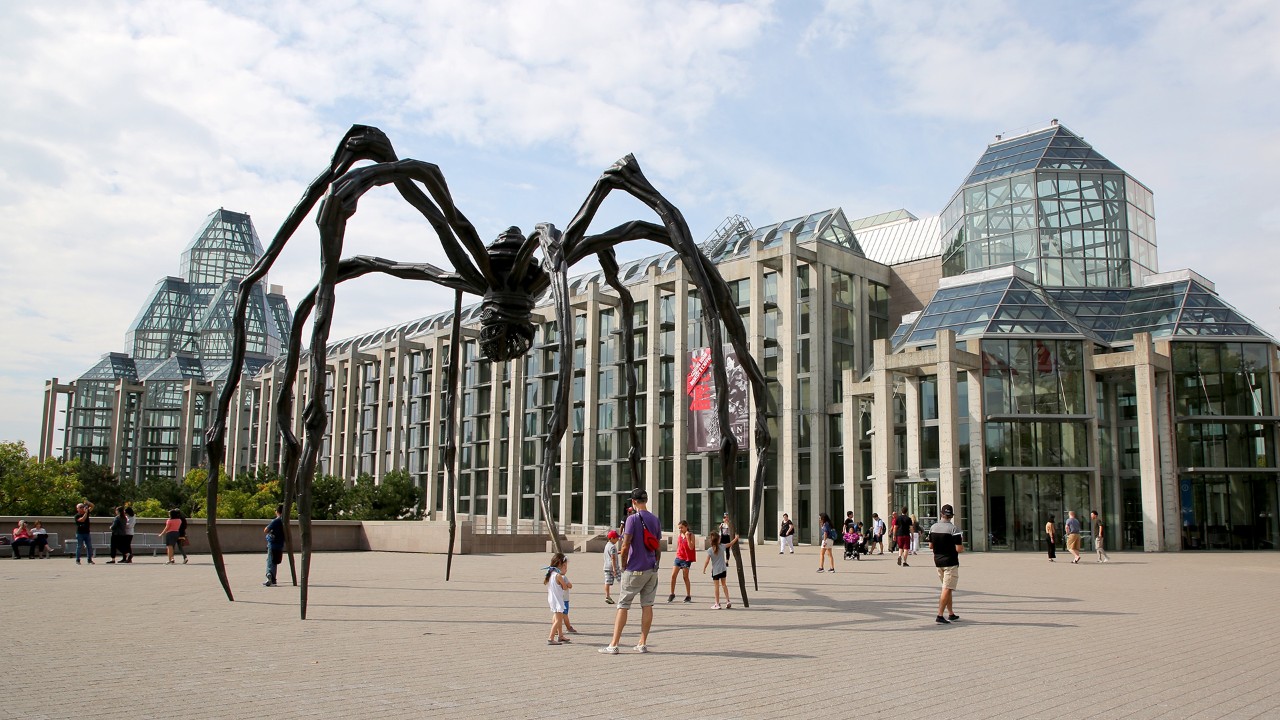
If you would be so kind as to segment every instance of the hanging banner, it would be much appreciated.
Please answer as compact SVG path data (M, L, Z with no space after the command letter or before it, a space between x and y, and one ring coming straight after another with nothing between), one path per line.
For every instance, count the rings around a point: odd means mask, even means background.
M716 410L717 395L714 381L712 353L711 348L702 348L690 353L686 381L689 411L687 440L689 452L710 452L719 450L721 435ZM741 449L748 448L749 429L748 379L733 349L727 346L724 351L729 392L729 419L731 430Z

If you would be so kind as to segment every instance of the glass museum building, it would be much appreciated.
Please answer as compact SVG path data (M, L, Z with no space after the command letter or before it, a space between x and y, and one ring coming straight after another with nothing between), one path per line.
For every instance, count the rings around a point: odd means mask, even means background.
M1046 520L1101 513L1110 550L1274 549L1279 535L1280 473L1276 464L1278 343L1221 298L1212 282L1189 270L1159 272L1153 196L1149 189L1056 120L1050 126L991 143L938 215L918 217L904 209L852 220L838 207L759 227L739 216L728 218L701 246L732 288L751 348L769 382L770 407L749 407L749 422L763 412L774 440L766 462L763 518L756 540L773 540L783 511L797 521L800 542L816 542L818 512L867 520L905 506L927 524L950 502L974 550L1038 550ZM561 361L573 363L570 423L559 457L552 506L566 535L592 537L620 523L630 489L620 302L597 271L571 279L572 327L558 327L547 297L536 307L537 337L529 355L504 364L485 361L478 352L479 304L464 308L456 511L480 533L542 533L537 478ZM200 234L184 256L184 277L163 279L129 333L130 354L112 354L70 386L48 385L45 433L50 450L58 396L69 398L65 454L113 465L123 478L175 473L195 464L226 344L224 304L236 270L195 270ZM403 469L425 487L429 512L438 520L446 506L442 417L452 311L331 343L326 372L327 425L319 471L349 479ZM670 253L625 263L619 275L632 294L643 479L666 528L686 519L697 533L711 530L730 501L741 524L747 516L751 448L739 454L741 489L726 501L716 454L691 451L690 358L706 347L700 296L678 258ZM282 463L273 399L286 379L277 353L290 319L283 296L263 288L250 340L260 368L239 390L229 434L233 472ZM572 357L558 357L561 332L572 333ZM160 318L184 317L181 332ZM242 257L261 252L253 236ZM297 388L305 402L307 367Z
M181 478L189 470L203 465L203 437L230 364L233 310L240 281L264 252L249 215L220 209L209 215L181 255L179 274L159 280L125 335L125 352L111 352L70 384L54 378L46 382L39 457L50 457L59 446L62 458L84 460L111 468L122 481L137 482L149 477ZM251 375L280 354L289 334L292 314L282 288L268 285L265 280L254 285L248 302L246 368Z

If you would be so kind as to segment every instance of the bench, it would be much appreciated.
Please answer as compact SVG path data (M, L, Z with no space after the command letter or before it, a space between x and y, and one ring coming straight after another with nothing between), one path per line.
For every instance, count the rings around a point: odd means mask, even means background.
M135 555L141 551L151 550L154 558L159 551L166 549L162 538L157 537L155 533L136 533L133 537L132 550ZM95 558L103 553L109 553L111 546L109 532L90 532L90 542L94 550ZM77 549L77 539L66 540L63 549L64 554L74 557Z
M47 533L48 545L48 550L50 554L62 552L59 546L59 537L57 533ZM11 544L11 534L4 534L0 536L5 541L0 545L0 556L7 555L13 556L13 547Z

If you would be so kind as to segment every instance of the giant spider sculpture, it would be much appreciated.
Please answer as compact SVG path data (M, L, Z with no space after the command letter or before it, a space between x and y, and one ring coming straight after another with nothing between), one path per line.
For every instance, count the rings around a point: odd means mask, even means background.
M444 451L449 532L446 579L450 577L456 526L454 495L455 419L460 366L460 318L463 293L482 297L480 349L492 361L515 360L529 351L534 337L532 314L536 299L550 287L559 328L571 328L567 272L576 262L595 254L608 284L618 293L622 306L630 473L634 488L640 486L632 314L633 298L620 281L614 246L630 240L649 240L668 246L679 255L703 299L703 321L711 347L721 441L719 449L725 498L731 498L735 489L738 445L730 429L722 325L751 383L758 414L755 427L756 481L751 491L750 538L758 524L762 497L765 453L771 441L764 417L768 398L763 376L748 349L746 331L723 278L693 240L682 214L649 183L630 154L605 171L563 233L550 224L539 224L528 237L512 226L486 248L473 226L455 206L439 167L426 162L397 158L388 138L379 129L355 124L340 143L329 166L308 187L259 260L240 283L234 314L231 364L206 441L208 463L207 534L218 578L229 600L233 600L217 534L218 475L225 458L225 434L229 407L243 371L248 300L251 287L266 275L284 247L317 202L322 268L317 286L297 305L283 377L295 379L300 358L304 323L314 310L309 351L310 388L303 416L305 447L292 432L293 382L284 382L276 401L278 426L283 442L285 518L297 494L301 539L301 618L306 618L311 547L311 488L326 422L324 402L327 346L338 284L373 272L437 283L455 291L445 406ZM390 183L433 227L454 270L450 273L425 263L399 263L367 256L341 257L346 226L367 190ZM553 468L568 421L572 364L570 333L559 332L560 363L556 398L540 470L539 500L553 546L559 551L559 537L551 505ZM587 228L608 194L616 189L629 193L654 211L663 223L633 221L591 236ZM748 604L740 550L734 547L744 606ZM756 571L754 544L749 544L753 578ZM726 503L732 527L734 505ZM286 543L293 549L286 522Z

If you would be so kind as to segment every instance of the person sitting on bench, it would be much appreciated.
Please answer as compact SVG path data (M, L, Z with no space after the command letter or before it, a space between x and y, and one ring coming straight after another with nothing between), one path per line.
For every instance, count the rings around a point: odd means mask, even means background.
M13 559L19 559L20 547L28 547L28 558L34 559L35 555L35 544L31 533L24 520L19 520L17 527L13 529L12 547Z

